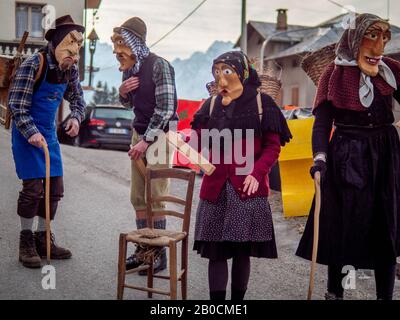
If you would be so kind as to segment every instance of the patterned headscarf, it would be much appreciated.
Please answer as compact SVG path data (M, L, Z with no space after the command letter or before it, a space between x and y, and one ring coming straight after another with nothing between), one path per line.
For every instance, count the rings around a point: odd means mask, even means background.
M231 51L223 54L216 58L213 62L213 66L219 63L223 63L228 65L234 69L238 75L243 85L250 84L258 86L262 85L261 84L258 75L255 69L251 65L248 58L243 52L239 51Z
M127 73L127 77L130 77L137 74L144 59L149 55L150 51L146 44L144 42L131 32L125 29L121 29L121 34L125 42L131 49L136 58L137 61L135 65L129 70L123 73Z
M389 23L378 16L371 14L360 14L355 21L355 28L351 28L352 26L344 32L336 48L336 54L339 59L349 60L347 61L357 60L360 51L360 47L364 36L369 27L375 23L380 22L387 24Z

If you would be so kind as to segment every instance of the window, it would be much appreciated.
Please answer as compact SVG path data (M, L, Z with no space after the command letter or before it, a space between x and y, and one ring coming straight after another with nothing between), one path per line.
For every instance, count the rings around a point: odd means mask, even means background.
M16 37L21 39L25 31L29 31L29 37L33 38L42 39L44 38L44 31L42 27L42 20L44 16L42 12L43 5L36 4L16 3Z
M94 110L94 112L93 116L96 118L108 119L125 120L133 120L133 117L134 113L130 110L126 109L114 108L103 108L99 107Z

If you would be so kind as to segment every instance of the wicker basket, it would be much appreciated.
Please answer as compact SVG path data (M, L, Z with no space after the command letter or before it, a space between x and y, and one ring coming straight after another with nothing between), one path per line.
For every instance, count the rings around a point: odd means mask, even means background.
M314 52L309 53L304 57L302 61L301 66L306 73L312 80L316 86L318 86L319 80L324 71L329 64L334 61L336 56L335 51L336 44L332 44Z
M14 57L0 55L0 88L8 88L10 84L10 78L12 73L13 67L13 61Z
M267 94L272 97L273 100L276 100L278 98L282 85L281 81L276 77L266 73L264 73L259 75L260 81L261 81L261 85L259 88L260 92L263 93Z

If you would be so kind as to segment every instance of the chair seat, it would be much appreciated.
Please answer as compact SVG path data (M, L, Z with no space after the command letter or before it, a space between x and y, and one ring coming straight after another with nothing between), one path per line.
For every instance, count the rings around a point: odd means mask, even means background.
M177 242L183 240L187 236L187 232L181 232L169 230L159 229L144 228L127 233L126 239L128 242L132 242L144 245L155 246L168 246L171 241Z

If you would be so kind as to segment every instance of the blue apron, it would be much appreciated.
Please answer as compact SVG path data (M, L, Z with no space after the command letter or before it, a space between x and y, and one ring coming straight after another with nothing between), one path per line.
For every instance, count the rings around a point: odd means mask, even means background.
M46 80L48 68L46 63L46 69L45 76L38 90L33 95L31 107L29 111L34 123L47 142L50 156L50 177L63 176L63 171L61 153L56 131L56 117L57 111L67 87L67 83L61 84L49 84ZM13 122L12 133L12 150L18 178L23 180L41 178L45 178L45 156L43 150L30 144L24 136L19 131Z

